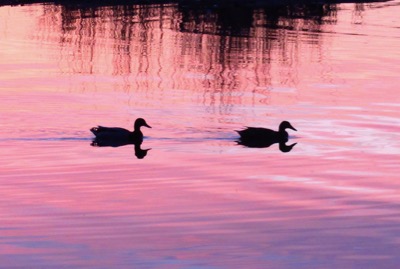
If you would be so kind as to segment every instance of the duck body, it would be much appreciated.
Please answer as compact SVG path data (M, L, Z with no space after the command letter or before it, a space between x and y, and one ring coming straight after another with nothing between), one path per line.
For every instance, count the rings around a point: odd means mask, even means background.
M261 143L267 146L269 146L275 143L286 142L288 141L288 134L286 131L281 133L269 129L256 127L247 127L245 130L237 131L240 136L240 140L243 142L256 143Z
M258 127L248 127L243 130L236 131L240 137L238 141L237 140L238 144L243 145L248 147L252 147L263 148L271 146L272 144L279 143L281 151L286 151L288 149L282 150L285 146L285 144L288 140L289 137L286 131L287 128L297 131L289 122L284 121L280 124L278 132L270 129ZM292 147L295 145L287 146L288 147Z
M106 146L117 147L129 144L141 144L143 140L143 134L139 128L143 126L151 128L142 118L138 118L135 122L134 127L134 131L132 132L126 129L118 127L109 127L99 126L91 128L90 131L95 135L95 139L93 141L92 145L99 146Z

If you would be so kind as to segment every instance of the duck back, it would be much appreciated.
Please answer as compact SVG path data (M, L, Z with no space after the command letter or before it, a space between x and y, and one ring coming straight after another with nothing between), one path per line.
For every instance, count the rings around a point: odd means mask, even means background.
M115 127L105 127L100 126L90 129L95 136L95 141L100 145L105 145L114 146L114 147L128 144L139 143L143 142L143 135L141 131L137 131L131 132L123 128Z
M287 140L288 136L286 132L277 132L269 129L254 127L248 127L247 129L239 131L236 131L239 133L241 141L261 141L275 143L285 141Z

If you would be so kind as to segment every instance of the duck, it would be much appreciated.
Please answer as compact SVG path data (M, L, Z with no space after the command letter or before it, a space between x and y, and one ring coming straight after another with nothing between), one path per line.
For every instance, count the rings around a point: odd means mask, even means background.
M135 120L134 127L134 131L132 132L126 129L118 127L107 127L99 126L91 128L90 131L96 136L92 143L97 146L106 146L117 147L129 144L141 144L143 140L143 134L140 129L143 125L148 128L153 128L149 126L143 118L139 118Z
M282 152L287 152L291 150L297 143L290 145L289 146L285 144L288 140L288 134L285 129L291 129L297 131L288 121L282 121L279 126L279 130L276 131L269 129L258 127L248 127L243 130L235 130L239 135L240 137L238 141L237 140L238 144L243 145L249 147L256 147L261 148L268 147L275 143L279 143L279 147Z

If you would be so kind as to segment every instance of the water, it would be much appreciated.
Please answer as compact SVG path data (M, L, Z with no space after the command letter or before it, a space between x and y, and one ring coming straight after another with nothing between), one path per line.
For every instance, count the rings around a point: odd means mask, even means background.
M301 6L294 8L250 8L198 7L176 4L78 8L51 4L0 7L0 202L0 268L385 268L397 268L400 264L398 253L400 242L400 185L399 181L400 117L400 100L398 92L400 64L400 1L380 3ZM118 126L131 129L136 117L143 117L153 128L143 128L145 139L140 148L150 149L142 159L136 158L133 144L116 148L90 146L93 136L88 130L95 125ZM282 120L289 120L299 132L290 131L290 143L297 143L289 153L282 153L276 144L268 148L248 148L236 144L237 135L234 131L249 125L276 129Z

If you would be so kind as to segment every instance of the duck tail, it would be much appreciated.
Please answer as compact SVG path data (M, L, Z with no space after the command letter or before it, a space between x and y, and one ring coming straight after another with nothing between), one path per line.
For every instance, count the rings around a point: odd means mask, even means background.
M242 135L244 130L233 130L236 132L240 135Z
M100 126L96 127L94 127L90 129L91 132L96 135L98 133L99 129Z

